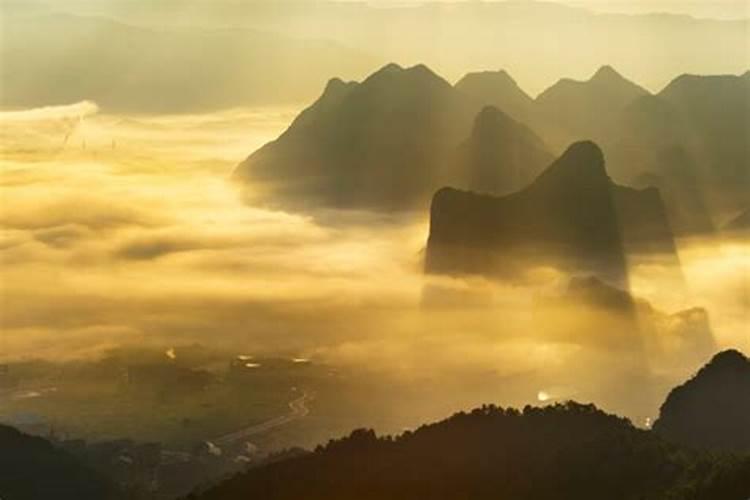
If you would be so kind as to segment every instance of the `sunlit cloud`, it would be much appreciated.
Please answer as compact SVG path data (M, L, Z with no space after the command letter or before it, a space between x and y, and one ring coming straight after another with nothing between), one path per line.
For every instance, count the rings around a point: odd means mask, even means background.
M14 122L30 122L49 121L65 119L75 119L80 120L88 116L96 114L99 110L98 105L91 101L82 101L77 103L67 105L39 107L31 109L12 111L0 111L0 124L6 124Z
M14 118L4 131L15 145L0 161L0 243L3 358L94 356L119 345L155 345L165 357L179 356L179 344L204 342L235 352L278 355L303 363L310 359L375 372L381 381L392 377L438 388L455 383L456 399L440 403L439 413L490 399L519 404L570 398L600 398L605 406L623 405L628 410L656 404L662 393L631 401L619 388L623 381L654 375L628 339L630 324L577 304L574 315L544 305L564 294L570 277L550 266L529 269L516 284L501 283L475 276L424 276L422 259L428 228L426 213L394 220L356 212L299 215L245 204L230 178L231 171L249 152L282 131L292 114L283 110L239 110L201 115L122 118L79 106L60 111L34 111L35 120ZM680 250L687 288L676 294L667 267L656 260L632 266L632 290L661 312L644 318L659 340L655 356L667 358L685 348L685 332L702 321L695 306L704 307L719 346L750 347L744 326L748 320L747 270L750 257L743 243L699 241L683 243ZM77 116L86 111L85 150L81 146L83 135L59 150L65 130L50 126L62 116ZM664 364L670 368L657 376L677 380L690 366Z

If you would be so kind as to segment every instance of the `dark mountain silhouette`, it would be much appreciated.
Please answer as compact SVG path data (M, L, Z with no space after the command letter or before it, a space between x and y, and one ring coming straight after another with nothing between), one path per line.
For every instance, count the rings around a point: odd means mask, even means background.
M303 112L279 138L258 150L239 166L236 176L267 185L282 203L294 206L323 206L397 209L412 208L418 200L426 198L440 175L438 166L470 124L473 112L448 83L422 65L406 69L391 64L373 74L361 83L344 84L336 80L331 81L319 100Z
M449 175L456 185L463 186L470 190L501 195L521 189L530 183L554 158L542 141L534 132L495 107L487 106L477 115L471 135L458 149L454 172Z
M695 150L695 155L705 170L705 178L709 185L722 190L728 190L738 201L746 203L748 190L750 190L750 80L730 75L716 76L703 76L683 75L675 80L658 95L676 108L692 127L694 137L688 148Z
M0 425L0 497L4 500L35 500L51 498L65 500L111 500L123 498L114 486L91 469L85 466L71 455L55 447L45 439L24 434L11 427Z
M391 63L360 83L332 79L321 97L301 114L284 134L254 153L237 168L236 178L253 183L252 193L264 200L295 209L317 207L361 208L387 211L416 209L426 204L433 191L443 185L501 195L524 186L535 174L546 150L553 151L572 141L594 138L608 151L608 172L616 182L643 188L659 187L675 234L709 233L715 230L714 222L745 208L750 187L750 128L750 78L727 75L704 77L685 75L675 79L659 95L652 95L605 65L587 81L561 80L532 101L504 71L468 74L453 87L423 65L403 68ZM489 104L499 111L476 114ZM538 138L522 122L541 134Z
M627 283L625 255L631 252L657 252L674 256L674 243L659 192L655 189L637 190L617 185L607 176L602 151L592 142L580 142L572 145L529 186L518 192L500 198L446 188L437 192L432 200L430 227L426 258L427 272L494 274L517 270L525 265L551 264L570 270L591 272L619 283Z
M737 350L729 350L718 354L689 381L673 390L661 408L659 419L654 423L654 431L672 441L693 447L735 451L750 453L750 369L750 360Z
M709 215L715 220L725 219L727 213L734 213L747 206L747 193L750 189L750 87L750 79L743 76L722 75L714 76L682 75L674 80L657 95L639 98L624 110L617 125L605 142L611 161L613 176L628 183L645 175L658 176L676 231L690 233L714 229L707 221Z
M488 71L468 73L455 84L455 88L485 105L493 106L501 110L514 119L523 123L530 125L534 122L534 116L536 112L534 100L524 91L505 70L498 71Z
M559 146L576 140L589 139L600 141L607 137L607 133L615 124L620 112L627 106L640 97L648 95L648 91L626 79L609 66L602 66L588 81L578 81L570 79L562 79L539 95L536 99L537 111L548 125L540 131L555 144Z
M236 177L267 189L275 201L294 208L317 207L361 208L380 210L406 210L426 205L437 187L447 184L460 186L472 179L481 179L486 172L472 173L471 168L485 169L492 168L494 161L527 160L532 168L543 147L533 133L514 121L493 116L491 120L479 120L477 130L483 149L479 153L484 156L458 168L451 164L457 146L469 136L481 106L422 65L405 68L390 63L360 83L346 83L332 79L321 97L300 115L280 137L254 153L237 168ZM518 162L511 165L497 165L507 172L515 172ZM498 148L507 146L510 150L498 155ZM497 144L487 144L485 138ZM490 191L496 186L484 186Z
M591 405L567 403L543 408L526 407L523 411L486 406L395 437L377 437L372 430L356 430L347 438L332 441L312 453L248 470L193 498L203 500L238 500L242 498L287 499L355 499L371 500L428 498L436 500L513 498L518 500L587 499L641 499L744 500L750 492L750 459L707 457L667 444L650 432L636 429L627 420L603 413Z

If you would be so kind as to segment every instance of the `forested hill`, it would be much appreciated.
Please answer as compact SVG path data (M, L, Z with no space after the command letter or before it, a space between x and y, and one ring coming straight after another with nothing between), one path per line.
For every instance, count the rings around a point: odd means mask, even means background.
M202 500L230 500L250 498L277 499L369 499L374 500L427 498L436 500L513 498L518 500L575 499L580 500L623 499L746 500L750 495L750 457L716 456L705 455L667 443L651 432L635 428L628 420L607 414L594 407L570 402L542 408L527 407L523 411L487 406L465 413L459 413L441 422L425 426L397 437L379 437L371 430L357 430L344 439L332 441L312 453L252 469L192 498Z

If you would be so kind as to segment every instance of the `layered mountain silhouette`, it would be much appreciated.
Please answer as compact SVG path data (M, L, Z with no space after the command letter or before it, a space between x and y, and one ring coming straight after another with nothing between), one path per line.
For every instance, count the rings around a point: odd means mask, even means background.
M718 220L747 206L747 194L750 190L750 80L744 76L723 75L715 76L682 75L674 80L657 95L639 98L624 110L617 126L605 143L610 154L613 176L627 182L632 182L645 174L658 178L677 231L684 233L707 232L715 227L708 219Z
M373 74L361 83L344 84L337 80L331 81L320 99L298 117L284 134L255 153L239 166L236 176L269 185L274 195L285 203L353 208L357 207L395 209L409 208L429 196L442 175L440 167L453 148L468 132L475 110L444 80L424 66L415 66L406 70L392 63Z
M78 459L59 449L43 438L26 435L11 427L0 425L0 498L11 500L36 500L50 498L65 500L116 500L125 498L116 487L97 473L81 463Z
M495 194L506 194L521 189L530 183L554 158L540 138L531 130L495 107L487 106L477 115L470 137L459 146L453 171L448 175L455 185L464 186L469 190Z
M623 77L611 67L603 66L587 81L561 80L532 100L515 90L512 80L503 72L471 73L456 86L483 103L494 105L530 126L554 149L576 140L592 139L601 144L608 154L610 175L619 182L640 187L654 186L661 190L675 234L709 233L715 230L715 222L745 206L750 185L750 79L746 73L740 76L727 75L707 76L681 75L655 95Z
M351 208L391 212L424 208L437 188L444 186L499 195L523 188L551 158L551 152L572 141L595 139L607 151L609 175L619 183L640 188L655 187L660 190L672 230L676 235L714 232L716 223L746 207L750 181L749 148L750 80L747 76L679 76L655 96L605 65L586 81L563 79L533 99L523 92L506 71L469 73L453 86L423 65L405 68L390 63L361 82L330 81L319 99L300 114L286 132L248 157L236 170L235 178L253 187L249 190L259 201L297 210L320 208Z
M493 106L501 110L516 120L529 125L535 122L536 106L534 101L525 91L521 89L513 78L504 70L490 71L468 73L455 84L455 88L485 105Z
M744 500L750 492L750 459L704 455L664 443L655 433L636 429L625 419L603 413L591 405L567 403L543 408L526 407L523 411L486 406L395 437L379 437L371 430L357 430L346 438L332 441L314 452L251 469L193 497L202 500L238 500L242 498L287 499L352 499L375 500L428 498L436 500L513 498L518 500L597 499L639 499Z
M649 95L648 91L623 77L610 66L602 66L588 81L578 81L570 79L562 79L539 95L536 99L537 111L549 125L542 132L549 135L554 144L563 145L575 140L588 139L599 141L605 140L608 132L613 128L622 110L640 97Z
M189 11L172 12L146 2L128 9L129 2L103 3L3 2L4 25L1 57L4 80L0 100L5 108L48 105L76 95L95 100L107 110L122 109L151 113L164 109L195 110L192 102L220 107L244 104L298 103L314 97L312 93L333 74L356 79L378 64L392 60L418 60L442 67L447 74L456 74L469 66L481 68L507 67L534 92L559 75L601 65L605 47L610 65L625 67L643 83L653 87L677 74L709 68L722 72L738 72L743 61L747 61L747 10L735 0L721 4L740 12L734 20L711 20L713 7L703 8L703 20L687 16L602 14L553 2L452 2L449 11L439 2L410 9L384 8L376 2L242 2L191 1ZM84 39L77 27L63 20L47 21L37 14L63 11L98 21L111 18L134 28L130 34L100 23ZM199 75L193 70L199 66L203 69Z
M12 14L19 6L7 5L3 13L8 15L0 56L3 61L3 91L0 95L0 105L6 108L32 107L92 100L108 111L131 113L190 112L223 109L240 106L263 106L294 103L314 98L319 86L333 73L359 78L382 59L331 41L301 40L297 37L280 35L266 29L218 28L214 29L180 26L165 27L165 22L145 27L136 21L127 24L108 18L115 13L111 11L100 16L59 14L62 9L53 8L49 15Z
M572 145L526 188L507 196L496 197L448 188L439 190L432 200L429 236L426 257L426 271L440 273L474 273L489 274L513 272L531 265L552 265L572 271L592 273L618 283L627 283L626 254L654 251L674 257L674 242L662 201L657 189L636 190L617 185L607 175L602 151L593 142L580 142Z
M659 419L654 423L654 431L672 441L693 447L735 451L746 453L750 452L750 374L750 360L737 350L729 350L718 354L690 380L672 391L661 408Z
M273 201L295 208L316 207L361 208L387 211L412 209L426 206L436 189L445 184L466 187L471 183L488 181L483 191L504 190L532 177L535 167L548 157L539 138L524 126L497 111L486 110L477 116L482 106L422 65L405 68L390 63L360 83L331 80L320 98L300 115L280 137L254 153L237 168L236 177L267 189ZM464 163L456 165L454 160L462 155ZM464 150L457 154L456 149L462 142Z

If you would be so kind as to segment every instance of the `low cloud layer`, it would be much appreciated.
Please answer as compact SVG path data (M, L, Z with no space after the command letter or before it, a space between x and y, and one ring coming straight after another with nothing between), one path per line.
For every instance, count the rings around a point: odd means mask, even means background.
M717 348L732 346L750 351L748 284L750 249L744 242L716 241L683 241L679 250L684 272L679 281L660 262L631 262L633 292L659 311L645 319L657 333L665 354L642 354L637 331L624 347L611 331L632 328L596 311L579 308L560 317L537 305L564 293L570 278L548 268L530 269L521 283L501 284L479 279L425 277L421 268L428 221L422 215L406 220L384 220L360 213L301 215L244 205L229 178L232 168L250 152L278 134L294 116L289 110L237 110L207 115L131 117L95 113L95 104L79 105L0 114L4 139L0 191L3 202L0 214L0 261L2 265L2 359L87 357L118 345L172 345L196 342L244 352L293 354L378 373L383 381L390 377L438 386L454 385L461 398L496 399L515 404L543 392L549 398L601 398L608 407L636 414L660 400L662 388L697 368L695 359L669 365L662 361L684 348L677 334L692 317L671 314L698 306L706 309ZM655 392L638 401L618 388L646 376L664 377ZM54 124L70 118L75 121L74 131Z

